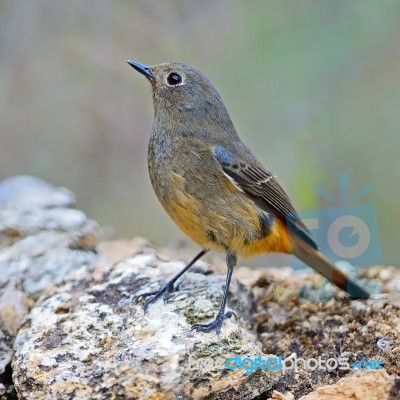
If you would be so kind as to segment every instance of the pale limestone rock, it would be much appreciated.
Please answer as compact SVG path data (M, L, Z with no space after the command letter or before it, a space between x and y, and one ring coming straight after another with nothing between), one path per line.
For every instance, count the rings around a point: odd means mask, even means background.
M13 353L6 335L0 329L0 375L4 373L6 366L11 362L12 356Z
M294 400L294 395L289 392L285 394L283 394L279 392L274 390L272 394L272 397L267 400Z
M236 355L254 357L263 354L255 333L257 329L265 351L284 355L300 344L309 356L324 355L338 337L345 350L361 349L367 358L382 358L389 374L398 378L400 273L394 267L370 267L365 273L367 278L382 281L383 296L366 301L346 302L344 293L336 292L336 297L323 304L298 301L298 292L305 282L320 284L321 278L316 274L295 276L290 268L283 268L257 271L242 267L236 269L228 306L237 312L239 319L225 321L221 335L190 332L190 324L204 322L214 317L219 305L225 278L214 271L226 272L224 262L213 262L213 267L200 261L184 277L180 290L173 293L165 305L161 300L151 306L147 315L143 315L142 305L135 303L134 296L146 290L154 290L184 265L178 262L160 262L166 259L177 259L176 252L155 252L145 239L97 243L100 229L80 211L68 208L74 203L74 196L65 189L56 188L36 178L16 177L0 183L0 399L4 399L13 391L9 373L2 374L11 361L14 336L25 319L15 344L16 353L13 363L13 373L20 399L104 399L252 399L261 394L274 400L292 400L308 392L310 388L336 382L338 378L330 374L309 374L281 375L277 372L256 370L249 376L242 370L229 371L225 367L226 358ZM305 400L387 399L392 381L385 372L374 376L364 371L330 386L324 386L301 399ZM257 303L247 286L252 286L259 302L255 325L253 318ZM397 399L396 387L392 386L390 400ZM24 316L39 297L30 315Z
M299 400L387 400L394 382L393 378L389 376L385 370L376 370L372 371L359 371L353 376L344 378L338 381L336 384L325 386L318 388L313 392L301 397Z
M1 291L11 278L16 279L28 296L37 297L43 290L60 283L67 274L83 265L92 265L99 259L93 250L98 241L100 230L98 226L94 221L88 220L82 211L69 208L74 202L74 195L65 188L57 188L37 178L26 176L18 176L0 182L0 297Z
M17 279L12 277L4 288L0 292L0 327L1 327L12 336L15 336L24 317L28 312L32 302L22 290Z
M67 275L74 270L79 268L83 265L94 265L98 260L97 254L90 249L85 249L77 248L75 244L77 232L62 232L44 231L20 240L11 246L0 251L0 287L7 284L10 278L18 279L21 283L23 288L27 294L36 298L39 296L42 291L55 285L60 284Z
M67 275L83 266L92 267L100 261L94 247L98 241L100 231L98 226L94 221L88 220L83 212L70 208L75 200L74 195L66 188L57 188L39 179L27 176L18 176L0 182L0 347L0 398L3 399L2 392L7 391L7 396L13 391L8 372L3 374L12 357L12 345L21 323L35 300L45 291L61 283Z
M195 322L203 322L214 317L221 298L224 276L209 274L208 266L201 262L185 275L179 291L172 293L165 305L161 299L150 306L148 313L144 316L142 304L135 301L135 297L144 291L156 289L162 282L183 267L183 262L161 262L153 251L149 250L113 265L96 283L76 280L76 276L67 280L66 284L51 294L44 296L32 310L26 323L20 330L14 346L16 352L13 362L13 376L20 399L54 399L58 398L101 399L107 398L136 399L251 399L271 388L280 376L280 372L258 370L249 375L243 370L227 370L225 363L227 358L237 354L247 357L256 357L262 353L255 336L246 328L253 325L252 316L255 310L255 301L251 291L238 282L233 282L229 305L239 315L239 321L226 320L221 335L190 332L190 326Z
M71 191L63 187L57 188L50 184L38 178L21 174L20 176L11 177L0 182L0 208L27 209L57 207L72 207L75 202L75 196Z

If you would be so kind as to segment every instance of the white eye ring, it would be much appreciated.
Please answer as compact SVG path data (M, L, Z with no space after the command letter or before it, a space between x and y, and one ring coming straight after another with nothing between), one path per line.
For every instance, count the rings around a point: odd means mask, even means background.
M169 86L177 86L183 84L183 79L180 74L179 74L175 72L171 72L167 77L167 79L166 79Z

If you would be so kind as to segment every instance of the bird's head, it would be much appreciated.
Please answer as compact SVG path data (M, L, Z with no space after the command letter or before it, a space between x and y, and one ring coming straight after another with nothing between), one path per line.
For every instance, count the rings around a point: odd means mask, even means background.
M185 64L173 62L150 66L134 61L128 61L129 65L139 72L144 75L151 84L153 95L154 107L156 118L171 112L177 120L186 116L200 116L207 119L230 119L223 102L219 94L209 79L201 72L195 68Z

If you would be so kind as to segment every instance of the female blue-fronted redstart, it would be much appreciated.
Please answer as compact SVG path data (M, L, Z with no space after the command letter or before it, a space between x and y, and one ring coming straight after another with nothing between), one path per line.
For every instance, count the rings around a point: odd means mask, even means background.
M271 252L291 253L315 269L340 288L348 292L352 298L368 297L368 293L353 280L348 277L323 255L318 250L306 227L299 218L288 196L272 172L265 167L241 141L219 94L208 78L195 68L181 63L166 63L150 67L134 61L127 61L131 66L145 76L151 84L153 94L154 120L148 151L148 164L151 181L156 194L164 208L183 232L200 245L203 249L184 269L154 292L144 293L140 297L149 297L145 303L145 309L160 297L173 290L175 281L209 250L225 251L228 271L222 304L215 320L207 324L195 324L191 329L204 332L215 330L219 334L224 319L234 315L233 311L224 312L231 278L238 256L250 256Z

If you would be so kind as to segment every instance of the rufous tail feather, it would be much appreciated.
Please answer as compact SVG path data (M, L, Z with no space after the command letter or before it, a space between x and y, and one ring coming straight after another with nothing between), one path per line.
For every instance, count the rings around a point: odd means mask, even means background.
M355 281L340 270L327 258L320 252L299 238L292 238L292 254L307 264L320 273L332 283L341 289L347 292L352 299L367 298L371 295Z

